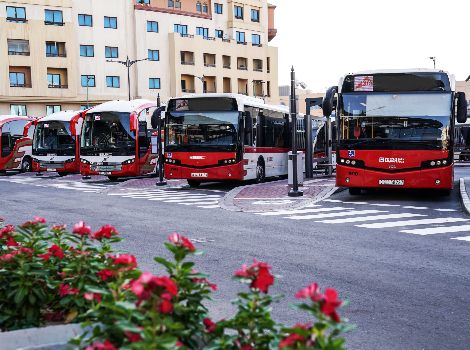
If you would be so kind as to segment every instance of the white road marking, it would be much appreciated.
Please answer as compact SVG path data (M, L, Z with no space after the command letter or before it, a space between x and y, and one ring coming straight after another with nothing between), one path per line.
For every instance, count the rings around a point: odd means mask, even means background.
M330 199L326 199L322 201L327 202L340 203L343 201L339 200Z
M300 220L319 219L333 217L337 217L348 216L366 214L384 213L387 211L373 210L364 210L360 211L350 211L338 213L327 213L314 215L296 216L284 217L286 218L294 220Z
M197 206L200 208L213 209L221 207L217 204L218 205L213 205L201 206Z
M452 238L450 239L457 240L466 241L470 242L470 236L467 236L463 237L458 237Z
M409 217L426 216L421 214L404 213L400 213L398 214L387 214L371 216L359 217L339 219L316 221L316 222L333 224L350 223L367 221L371 221L391 219L396 219ZM367 225L355 225L360 227L364 227Z
M268 212L256 213L257 215L268 216L277 216L284 215L297 214L310 213L323 212L332 211L351 210L355 208L336 207L332 207L334 208L315 208L309 209L287 210L283 210L271 212Z
M440 234L444 233L465 232L470 232L470 225L464 225L460 226L439 227L431 228L418 229L410 230L403 230L399 232L406 233L407 233L419 235L425 235Z
M400 207L400 205L396 204L390 204L382 203L384 204L380 203L379 204L373 203L372 203L369 205L384 207Z
M455 212L458 210L454 209L434 209L435 211L444 212Z
M427 207L411 206L405 206L402 208L409 209L424 210L430 209Z
M464 222L469 221L469 219L457 218L436 218L432 219L407 220L393 222L389 222L375 223L369 224L357 225L358 227L371 228L388 228L406 226L426 225L439 224L449 223ZM424 216L423 214L418 216Z

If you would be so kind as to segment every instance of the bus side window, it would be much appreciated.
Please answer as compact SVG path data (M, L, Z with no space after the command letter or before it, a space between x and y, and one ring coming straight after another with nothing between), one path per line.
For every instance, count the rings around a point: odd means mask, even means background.
M9 132L3 132L2 130L1 139L1 156L3 157L7 157L11 152L11 136Z
M139 124L138 143L139 141L139 156L140 158L144 157L147 153L149 148L149 140L147 130L147 121L140 121Z
M244 145L247 145L251 146L253 141L253 121L251 113L247 110L244 114Z

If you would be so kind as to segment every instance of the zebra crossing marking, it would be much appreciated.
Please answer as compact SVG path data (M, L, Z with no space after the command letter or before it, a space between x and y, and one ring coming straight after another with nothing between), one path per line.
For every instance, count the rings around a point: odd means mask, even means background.
M455 212L458 210L454 209L434 209L435 211L444 212Z
M429 235L446 233L450 233L461 232L470 231L470 225L463 225L461 226L446 226L431 228L404 230L403 230L399 232L419 235Z
M357 225L358 227L371 228L388 228L406 226L426 225L439 224L459 222L466 222L470 220L468 219L459 218L451 217L446 218L423 219L415 220L408 220L392 222L375 223L367 224ZM419 216L425 216L424 214Z
M380 215L368 216L349 218L336 219L316 221L320 223L335 224L350 223L368 221L372 221L390 219L395 219L411 217L425 216L427 215L408 213L402 213L398 214L386 214ZM354 225L359 227L363 227L363 225Z
M458 237L452 238L450 239L457 240L466 241L470 242L470 236L467 236L463 237Z
M320 208L304 209L292 210L294 209L288 210L282 210L271 212L256 213L257 215L268 216L277 216L293 214L315 213L320 212L337 211L346 210L350 210L354 208L337 207L333 207L335 208Z
M427 210L429 209L428 207L412 206L405 206L402 208L407 209L423 210Z
M353 211L349 211L337 213L325 213L321 214L313 215L298 216L298 215L286 217L285 218L293 220L302 220L319 219L333 217L338 217L356 215L367 214L384 213L387 211L373 210L351 210Z

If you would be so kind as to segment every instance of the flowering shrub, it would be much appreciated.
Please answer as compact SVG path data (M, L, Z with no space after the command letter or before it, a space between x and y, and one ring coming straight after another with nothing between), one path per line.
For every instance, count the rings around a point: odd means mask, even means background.
M108 225L93 233L90 227L81 222L75 225L72 233L68 232L65 226L54 226L49 229L44 218L37 217L16 228L8 224L0 229L0 309L0 330L9 330L43 325L49 322L69 322L80 320L82 315L90 308L90 302L85 293L88 288L104 287L108 278L103 271L112 261L110 244L119 241L116 230Z

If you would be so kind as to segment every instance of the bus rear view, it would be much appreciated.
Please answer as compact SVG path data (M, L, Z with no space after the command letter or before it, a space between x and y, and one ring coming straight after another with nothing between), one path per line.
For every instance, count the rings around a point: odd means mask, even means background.
M466 117L466 102L464 93L455 93L455 79L444 71L432 70L411 70L409 71L379 71L350 74L341 79L339 86L330 88L325 96L324 115L330 115L337 95L336 103L338 132L337 173L336 181L338 186L348 187L351 194L360 194L362 188L423 188L439 190L448 194L453 187L453 151L455 119L462 123Z

